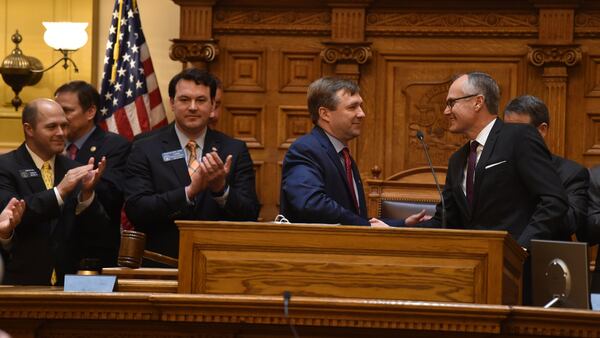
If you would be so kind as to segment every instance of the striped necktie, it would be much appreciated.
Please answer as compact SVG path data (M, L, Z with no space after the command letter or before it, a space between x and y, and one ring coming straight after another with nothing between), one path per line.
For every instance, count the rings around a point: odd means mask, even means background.
M191 140L186 144L186 148L188 149L190 156L189 155L188 168L188 172L190 176L191 177L195 171L199 168L199 165L197 155L197 151L198 145L195 141Z

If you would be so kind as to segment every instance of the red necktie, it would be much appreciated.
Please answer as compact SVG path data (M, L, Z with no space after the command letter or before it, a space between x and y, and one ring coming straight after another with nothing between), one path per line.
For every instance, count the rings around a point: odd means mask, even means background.
M470 207L473 208L474 196L474 177L477 159L477 148L480 144L476 141L472 141L470 145L470 151L468 159L467 171L466 184L466 196Z
M78 149L76 145L73 143L71 143L67 149L68 154L70 159L73 160L75 160L77 153Z
M360 213L360 211L357 199L356 200L356 195L352 173L352 163L348 148L346 148L346 147L342 149L342 154L344 158L345 167L346 171L346 176L347 182L351 195L351 199L353 200L357 213Z

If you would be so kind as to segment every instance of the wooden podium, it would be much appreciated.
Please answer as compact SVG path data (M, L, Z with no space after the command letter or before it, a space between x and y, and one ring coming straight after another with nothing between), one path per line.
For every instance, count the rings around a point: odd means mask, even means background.
M524 252L505 231L475 231L405 228L386 229L365 227L304 224L276 224L272 223L177 221L180 233L178 293L281 296L285 290L296 296L332 297L455 302L489 304L519 304L521 297L522 264L525 258Z

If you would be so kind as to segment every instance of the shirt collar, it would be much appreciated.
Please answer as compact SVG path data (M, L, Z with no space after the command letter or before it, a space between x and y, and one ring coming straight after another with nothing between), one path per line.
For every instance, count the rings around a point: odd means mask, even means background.
M495 123L497 119L497 117L490 122L483 128L475 139L475 141L477 141L479 145L484 146Z
M182 149L186 149L186 145L190 140L178 127L176 123L175 126L175 131L179 141L182 148ZM198 145L199 149L198 149L201 154L203 149L206 134L207 132L207 127L205 127L198 138L194 139L194 140Z
M77 149L82 149L83 144L88 140L91 134L95 131L97 127L96 126L92 126L94 127L84 135L77 140L73 142L67 143L65 149L69 149L67 148L71 145L69 144L75 144L77 147Z
M26 149L33 160L36 167L37 168L41 170L42 166L45 161L44 161L36 154L29 148L27 144L26 145L25 143ZM49 162L51 166L52 169L54 169L54 166L56 155L54 155L46 162Z
M336 153L340 153L346 146L345 144L333 136L328 133L326 132L328 131L323 130L330 141L334 147L334 148L336 151Z

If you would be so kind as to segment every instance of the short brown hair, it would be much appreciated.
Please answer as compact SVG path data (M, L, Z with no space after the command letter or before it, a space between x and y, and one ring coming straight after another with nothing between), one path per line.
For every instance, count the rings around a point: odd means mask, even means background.
M357 94L360 90L359 86L353 81L347 79L336 77L323 77L312 82L308 88L307 99L308 110L311 116L311 119L314 124L317 124L319 117L319 108L324 107L331 110L335 110L339 102L337 95L336 95L338 91L343 90L347 92L351 95Z

